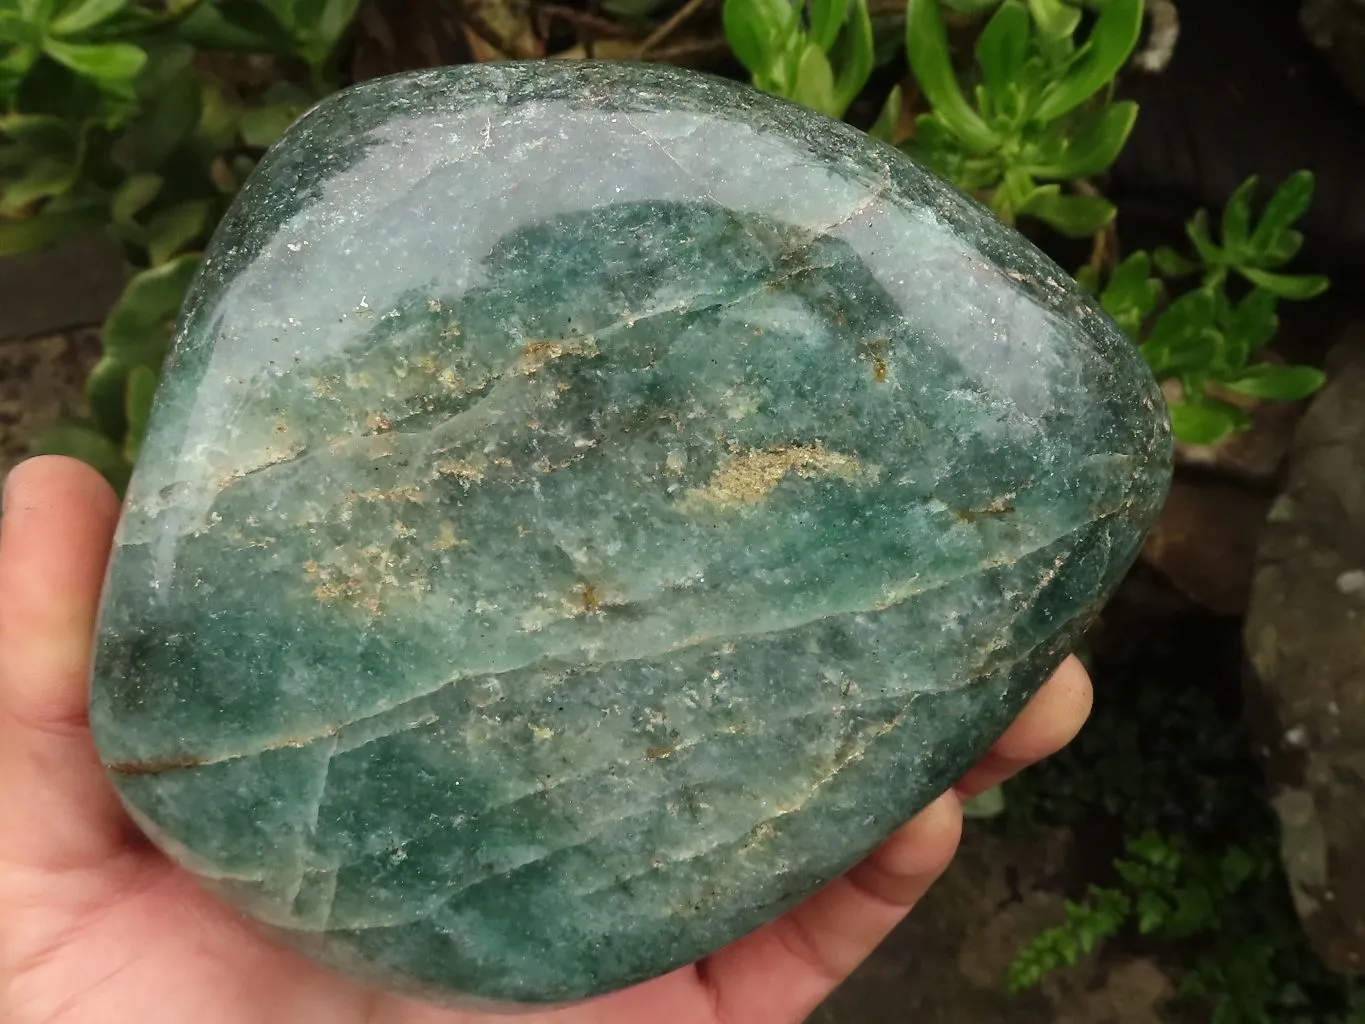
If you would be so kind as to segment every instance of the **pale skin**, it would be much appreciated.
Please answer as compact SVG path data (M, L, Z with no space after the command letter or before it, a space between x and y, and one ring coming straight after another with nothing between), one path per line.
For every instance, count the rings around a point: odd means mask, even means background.
M117 515L115 495L94 471L70 459L43 456L18 466L6 481L0 532L0 1020L12 1024L492 1024L506 1016L436 1008L354 985L273 944L232 911L215 901L143 839L124 813L98 762L86 718L88 659L101 580ZM946 868L957 847L962 827L961 801L1058 750L1073 738L1091 710L1091 683L1077 661L1068 658L986 756L959 783L895 833L863 862L781 918L704 959L651 982L576 1006L521 1016L525 1024L792 1024L803 1020L887 935Z

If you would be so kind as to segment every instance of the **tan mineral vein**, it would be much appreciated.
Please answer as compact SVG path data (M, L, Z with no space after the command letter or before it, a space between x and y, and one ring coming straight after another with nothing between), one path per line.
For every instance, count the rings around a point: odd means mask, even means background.
M755 504L765 498L790 472L805 478L832 476L855 481L860 475L861 465L856 456L828 450L819 442L808 445L798 445L766 450L753 450L730 456L716 469L707 484L689 491L687 499L689 503L720 508L731 508Z

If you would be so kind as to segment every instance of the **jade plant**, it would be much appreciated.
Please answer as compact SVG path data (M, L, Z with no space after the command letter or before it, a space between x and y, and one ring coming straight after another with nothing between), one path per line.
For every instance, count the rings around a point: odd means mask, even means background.
M1296 255L1303 238L1292 226L1310 205L1315 180L1303 170L1289 177L1269 200L1257 221L1251 207L1258 179L1249 177L1228 201L1223 213L1217 241L1206 210L1196 214L1186 229L1193 251L1187 257L1168 247L1131 253L1108 274L1099 293L1102 305L1140 345L1141 352L1159 378L1174 383L1169 406L1175 436L1192 443L1213 443L1250 424L1249 415L1237 399L1299 400L1315 392L1325 380L1322 371L1310 366L1288 366L1256 358L1278 331L1278 300L1306 300L1321 294L1330 283L1322 275L1286 274L1279 269ZM1086 268L1081 280L1096 288L1101 275ZM1165 296L1192 278L1195 283L1166 303Z
M873 31L865 0L812 0L794 3L789 0L726 0L723 10L724 30L734 53L750 73L754 86L790 99L836 118L842 116L867 83L874 61Z
M1184 257L1168 247L1119 257L1116 209L1095 184L1122 153L1139 114L1136 102L1115 99L1115 80L1132 59L1141 34L1144 0L907 0L904 50L920 106L909 139L897 138L905 101L899 85L891 90L869 132L928 165L1008 223L1033 222L1069 238L1093 238L1091 261L1076 274L1132 337L1169 394L1173 433L1185 443L1211 444L1249 426L1248 400L1298 400L1316 391L1324 377L1315 367L1285 367L1260 357L1278 327L1277 301L1311 299L1328 287L1326 277L1284 273L1303 241L1293 226L1312 201L1313 175L1301 171L1283 182L1254 226L1251 205L1258 183L1251 178L1228 200L1216 241L1208 212L1197 213L1186 232L1194 252ZM863 0L726 0L725 24L732 46L757 86L839 117L868 77L872 50ZM949 22L974 38L967 61L950 42Z
M1080 37L1081 10L1057 0L1006 0L998 5L975 39L973 71L964 83L959 81L938 0L910 0L907 13L906 51L912 73L930 108L917 119L908 151L982 201L1007 223L1031 216L1067 237L1090 237L1110 224L1116 215L1113 205L1092 190L1074 186L1107 170L1121 152L1138 114L1135 102L1112 100L1113 81L1133 52L1142 22L1142 0L1110 0L1101 10L1086 34Z

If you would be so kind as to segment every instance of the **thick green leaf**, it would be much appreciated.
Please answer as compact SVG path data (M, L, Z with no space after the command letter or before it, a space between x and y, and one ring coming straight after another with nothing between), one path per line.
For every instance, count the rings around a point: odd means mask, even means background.
M257 5L272 14L280 24L292 30L297 30L309 24L316 16L321 0L253 0Z
M794 85L790 97L793 101L837 118L843 112L838 109L833 72L828 58L823 50L811 43L807 43L797 63Z
M1300 250L1304 241L1304 237L1300 231L1289 229L1280 233L1265 251L1258 254L1258 261L1263 268L1271 268L1281 266L1295 257Z
M1080 22L1081 14L1080 9L1068 5L1061 0L1028 0L1029 10L1041 36L1049 41L1057 41L1070 38Z
M242 140L248 146L263 149L272 144L307 108L307 104L287 101L244 110L238 122Z
M835 109L833 116L841 117L863 89L872 71L874 62L874 43L872 27L865 0L852 0L844 30L832 55L836 71L834 87Z
M49 428L33 444L31 450L34 455L57 454L72 457L85 462L101 473L120 495L126 489L132 467L124 457L118 445L107 436L87 425L65 421Z
M1322 294L1330 287L1330 280L1324 275L1295 275L1281 274L1249 267L1237 267L1238 272L1254 284L1280 297L1293 300L1307 300Z
M1224 248L1233 251L1239 250L1247 244L1250 238L1251 224L1251 201L1258 183L1258 178L1253 175L1245 180L1234 192L1225 205L1222 220L1222 241Z
M1167 277L1176 277L1187 276L1202 270L1202 265L1182 255L1169 246L1159 246L1154 250L1153 261L1158 270Z
M0 186L0 216L20 217L35 201L66 194L78 179L84 154L83 134L74 126L57 117L37 115L12 114L0 118L0 135L12 141L0 153L0 168L15 168L19 173Z
M203 233L208 225L211 204L205 200L191 200L176 205L156 214L148 224L146 245L151 266L156 267L165 263L190 244Z
M194 131L195 140L213 152L220 152L234 148L238 139L240 119L244 111L222 86L210 81L200 81L199 104L200 115ZM277 86L271 86L263 97L271 102ZM285 83L276 83L284 88Z
M40 55L40 50L36 44L11 45L7 52L0 53L0 102L8 102Z
M196 52L193 46L171 37L148 37L144 44L147 60L137 82L138 98L143 103L150 101L175 82L185 77L187 73L193 75Z
M139 114L129 125L120 147L125 165L134 170L157 171L191 140L202 117L201 84L192 66L193 49L179 43L170 45L159 45L150 49L148 62L138 80ZM201 157L191 157L196 163Z
M940 118L933 114L924 114L915 118L914 135L903 144L903 148L910 152L941 176L952 182L964 191L972 192L974 187L965 181L967 162L959 137L946 127ZM990 185L998 179L998 174L992 174Z
M65 193L75 182L79 175L79 164L70 159L53 156L41 156L32 160L23 174L0 187L0 217L16 217L37 201Z
M808 20L809 26L808 33L809 39L826 52L831 51L846 17L848 0L807 0Z
M980 153L989 151L999 144L998 138L967 100L960 87L953 65L938 0L909 0L906 23L906 51L912 71L921 89L940 121L972 150Z
M65 9L50 25L50 31L57 36L67 36L79 33L104 23L129 5L130 0L78 0L67 5Z
M0 9L0 43L12 44L17 43L40 44L42 36L42 27L31 23L14 11Z
M1150 340L1140 345L1140 351L1154 374L1160 379L1165 379L1191 373L1205 372L1219 362L1221 350L1224 346L1223 337L1215 328L1209 327L1183 334L1172 344L1153 344Z
M134 275L102 327L103 355L86 381L86 395L95 423L109 437L122 437L127 427L127 393L129 377L138 366L158 374L165 356L179 309L199 261L198 255L187 255Z
M976 60L981 69L987 90L994 95L1003 95L1007 85L1015 82L1023 68L1027 56L1030 37L1030 23L1027 11L1017 0L1005 0L984 28L976 43Z
M316 33L323 45L324 55L329 54L355 17L360 0L326 0L316 21Z
M43 151L66 151L72 146L79 133L78 126L57 116L38 114L13 113L0 116L0 134L17 143L34 150Z
M1076 270L1073 275L1074 278L1083 291L1093 295L1098 295L1101 289L1100 270L1093 264L1087 263Z
M127 430L124 438L123 453L128 463L135 463L145 436L152 409L159 375L147 366L136 366L129 372L126 388L126 414Z
M43 248L100 226L104 219L104 210L93 206L85 206L78 208L58 211L46 210L36 216L25 219L11 220L0 220L0 256L7 256Z
M1187 235L1205 265L1211 267L1225 265L1225 255L1219 246L1213 241L1209 228L1209 219L1207 210L1199 209L1187 225Z
M1172 431L1177 440L1190 444L1212 444L1245 427L1249 421L1245 413L1233 406L1201 398L1197 400L1170 404L1169 409Z
M1123 149L1134 125L1138 111L1137 103L1130 101L1123 101L1106 107L1086 124L1083 130L1073 138L1064 132L1057 133L1061 143L1057 148L1057 154L1050 162L1029 164L1030 171L1041 177L1070 180L1098 175L1110 167Z
M795 28L795 18L788 0L725 0L722 13L723 28L728 43L740 63L754 75L768 74L781 56L786 41Z
M893 87L882 107L877 119L867 132L870 136L888 144L894 144L897 127L900 121L903 104L902 88L898 85Z
M121 99L131 99L134 93L133 82L146 60L145 52L136 46L126 43L73 44L50 38L43 43L45 53L77 74L98 84L102 91Z
M143 365L158 369L164 356L171 328L199 262L199 255L189 254L133 276L102 327L102 345L106 355L128 366Z
M21 17L27 22L36 26L46 27L49 23L56 6L56 0L18 0L18 10Z
M1262 363L1246 367L1236 376L1220 380L1221 385L1238 393L1258 398L1288 401L1295 401L1309 396L1317 391L1325 381L1325 374L1317 368L1306 366L1285 366Z
M1216 310L1215 300L1209 292L1200 289L1180 296L1169 305L1159 318L1141 347L1143 356L1158 376L1202 368L1214 360L1218 353L1217 339L1208 337L1213 324Z
M136 215L153 201L163 186L163 178L159 175L151 173L138 173L126 178L115 193L111 203L110 212L112 221L119 226L136 226Z
M942 0L944 6L958 13L971 16L985 12L998 4L1002 0Z
M1272 340L1278 328L1278 318L1276 311L1278 297L1274 293L1258 288L1252 290L1241 302L1228 310L1223 323L1225 334L1241 356L1233 360L1234 365L1241 365L1248 356Z
M990 195L987 205L995 214L1007 223L1013 224L1016 216L1030 203L1044 204L1047 198L1060 194L1060 186L1053 184L1040 187L1028 173L1019 167L1008 167Z
M1250 241L1250 249L1263 254L1271 251L1279 237L1291 227L1308 209L1312 201L1315 185L1314 175L1310 171L1302 170L1291 175L1282 183L1268 203Z
M1019 213L1035 217L1043 221L1060 233L1068 237L1081 238L1092 236L1110 223L1116 214L1114 205L1098 196L1063 195L1053 187L1038 190L1017 209Z
M1161 282L1151 276L1151 258L1145 251L1136 251L1119 263L1101 295L1102 306L1131 337L1138 338L1141 326L1151 314L1160 300L1163 290Z
M1183 338L1193 335L1212 325L1215 317L1216 304L1212 294L1202 288L1185 294L1170 303L1148 337L1147 343L1159 348L1168 348L1178 345Z
M175 31L178 38L199 48L245 52L292 53L295 46L294 37L265 6L252 0L225 0L221 2L206 2L202 0L191 8L187 14L176 23Z
M1143 0L1108 0L1100 10L1081 55L1064 77L1046 92L1036 112L1038 119L1045 121L1053 120L1077 108L1113 80L1129 58L1139 38L1143 13Z
M85 396L94 422L99 431L109 437L122 437L126 429L126 383L131 366L104 354L85 379Z

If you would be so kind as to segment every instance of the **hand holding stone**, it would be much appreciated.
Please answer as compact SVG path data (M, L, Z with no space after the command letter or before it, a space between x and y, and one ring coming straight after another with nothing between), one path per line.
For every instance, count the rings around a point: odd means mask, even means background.
M6 482L0 549L0 1019L9 1024L177 1024L197 1020L234 1024L484 1024L507 1017L441 1010L367 990L273 944L154 849L126 816L98 761L85 718L90 639L117 509L113 495L93 470L70 460L48 456L25 463ZM948 865L961 829L960 795L974 794L1059 749L1075 735L1090 709L1090 683L1072 658L1060 668L981 763L858 866L782 917L701 961L648 983L582 1004L519 1018L530 1024L792 1024L801 1020L872 951Z

